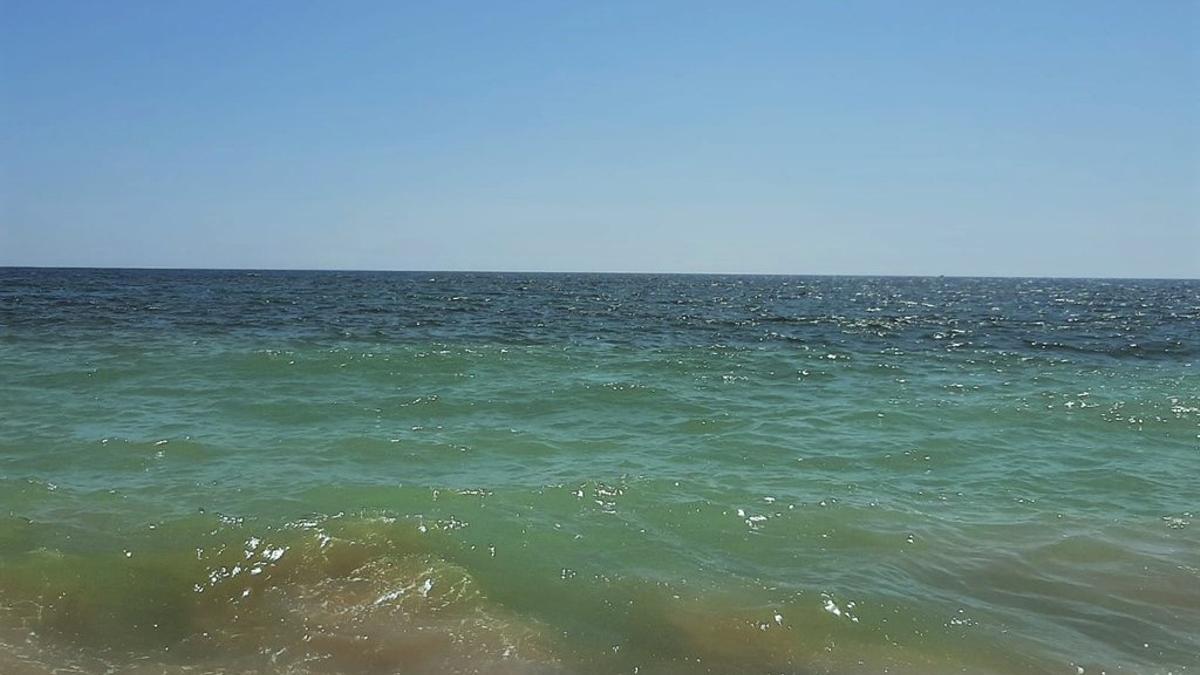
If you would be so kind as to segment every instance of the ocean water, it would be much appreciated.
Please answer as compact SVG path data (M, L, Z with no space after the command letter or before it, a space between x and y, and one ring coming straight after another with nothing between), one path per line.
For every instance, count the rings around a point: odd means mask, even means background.
M0 673L980 673L1200 673L1200 281L1 269L0 274Z

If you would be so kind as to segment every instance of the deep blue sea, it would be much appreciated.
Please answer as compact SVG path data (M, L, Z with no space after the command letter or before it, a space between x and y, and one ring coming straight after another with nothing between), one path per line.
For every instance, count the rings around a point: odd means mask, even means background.
M550 274L72 270L0 268L0 673L618 673L1181 674L1200 670L1200 281Z

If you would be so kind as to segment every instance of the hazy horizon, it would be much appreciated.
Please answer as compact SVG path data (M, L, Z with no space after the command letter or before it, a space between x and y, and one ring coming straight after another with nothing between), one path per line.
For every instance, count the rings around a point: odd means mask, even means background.
M269 3L252 7L124 4L5 3L0 17L0 265L143 268L506 271L1104 278L1197 278L1200 268L1200 3L1075 3L979 7L929 3L766 4L746 11L718 4L566 6L535 2L516 5L403 6L368 2L346 9Z
M660 276L831 277L864 278L937 278L960 279L1032 279L1122 281L1199 281L1200 277L1176 276L1112 276L1106 277L1084 276L1004 275L918 274L769 272L713 271L613 270L519 269L393 269L285 267L264 268L260 267L195 267L141 266L37 265L0 265L0 269L129 271L198 272L274 272L353 273L376 274L488 274L569 275Z

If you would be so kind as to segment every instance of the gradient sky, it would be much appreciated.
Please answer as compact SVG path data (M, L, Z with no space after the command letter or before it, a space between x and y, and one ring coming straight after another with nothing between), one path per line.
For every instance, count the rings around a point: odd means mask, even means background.
M668 2L61 2L0 0L0 265L747 272L794 273L1200 277L1200 2Z

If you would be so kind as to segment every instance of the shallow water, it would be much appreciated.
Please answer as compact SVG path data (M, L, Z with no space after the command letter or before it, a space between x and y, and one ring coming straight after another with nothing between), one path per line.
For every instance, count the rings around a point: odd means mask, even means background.
M1200 668L1200 304L1200 281L48 270L3 269L0 283L0 672L559 673L1187 673Z

